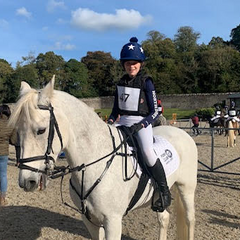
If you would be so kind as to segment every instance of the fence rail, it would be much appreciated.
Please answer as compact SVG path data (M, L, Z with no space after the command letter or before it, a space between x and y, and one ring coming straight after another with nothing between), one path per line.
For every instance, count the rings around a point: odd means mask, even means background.
M240 175L240 170L236 172L237 171L228 171L220 170L223 168L238 161L240 157L237 157L233 159L229 160L229 159L225 162L220 164L216 164L217 160L216 162L215 155L215 148L216 148L215 144L215 140L216 136L219 136L214 132L216 132L216 128L212 128L208 127L208 123L204 122L201 122L200 125L199 129L202 133L200 134L208 134L211 138L211 151L210 162L211 163L207 164L200 160L198 160L199 164L205 169L199 169L199 171L202 171L214 173L220 173L236 175ZM189 133L192 137L194 137L196 143L197 136L193 134L193 130L192 126L191 121L187 120L188 121L184 120L182 121L177 121L177 123L175 123L176 126L184 130ZM234 128L223 128L224 131L229 130L238 130L240 129ZM236 152L238 148L236 147L231 149L236 149L235 150ZM186 126L182 126L185 123ZM226 149L230 149L226 146ZM238 155L240 156L240 152ZM187 127L188 124L189 127ZM198 157L201 158L201 156Z

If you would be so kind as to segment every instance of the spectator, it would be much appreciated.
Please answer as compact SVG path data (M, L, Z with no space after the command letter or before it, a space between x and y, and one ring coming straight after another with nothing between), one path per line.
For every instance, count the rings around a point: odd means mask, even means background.
M197 135L200 134L198 127L199 127L199 118L197 114L193 114L195 115L191 118L193 125L192 130L193 128L193 133Z
M4 206L7 205L6 197L7 191L7 167L9 151L9 143L12 144L17 142L17 136L16 132L12 128L8 127L8 120L11 114L10 108L6 105L1 105L0 108L0 206Z
M159 115L156 120L152 123L153 127L159 126L162 125L167 125L167 123L166 119L163 115L164 111L164 106L163 108L162 103L160 99L157 100L158 111Z

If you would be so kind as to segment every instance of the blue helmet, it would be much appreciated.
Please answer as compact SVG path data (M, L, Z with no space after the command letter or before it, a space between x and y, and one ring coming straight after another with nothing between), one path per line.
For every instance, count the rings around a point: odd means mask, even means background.
M130 40L130 42L124 45L122 48L120 55L120 61L124 61L133 60L137 61L142 62L145 60L145 55L143 49L140 44L136 43L138 42L138 39L136 37L132 37Z

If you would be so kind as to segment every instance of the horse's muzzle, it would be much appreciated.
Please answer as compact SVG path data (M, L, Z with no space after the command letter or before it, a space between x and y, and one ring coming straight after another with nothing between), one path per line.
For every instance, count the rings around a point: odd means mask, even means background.
M28 170L27 173L29 174L25 175L27 171L20 171L19 178L19 187L24 189L24 190L28 192L33 191L38 188L39 184L39 178L38 174L34 173L31 172L30 175Z
M25 188L23 189L27 192L33 192L36 188L37 190L39 183L34 180L25 180L24 182L24 186L22 186L19 184L20 187Z

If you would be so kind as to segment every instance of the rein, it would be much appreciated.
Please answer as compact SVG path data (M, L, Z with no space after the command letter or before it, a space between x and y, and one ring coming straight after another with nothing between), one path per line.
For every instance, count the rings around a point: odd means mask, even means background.
M123 139L121 137L120 131L118 128L118 132L120 140L120 144L116 147L115 140L110 127L108 126L112 141L113 149L110 153L92 162L71 168L68 166L55 166L55 159L49 154L53 153L52 145L54 137L55 129L61 144L61 150L63 147L62 138L56 118L54 114L53 108L51 104L48 106L42 105L38 105L39 109L44 110L49 110L50 114L49 128L47 149L44 155L37 156L26 158L21 158L19 161L19 168L28 170L39 173L46 174L49 178L54 179L61 177L61 183L60 187L62 203L67 206L85 215L90 222L90 217L87 210L86 204L86 200L98 184L99 184L114 160L115 156L120 156L125 157L125 164L128 156L134 156L136 155L127 153L127 142L130 137L128 136ZM63 201L62 189L63 181L64 176L71 173L82 171L82 180L81 191L79 194L70 177L70 184L72 188L79 197L81 201L81 208L80 210L74 207ZM84 175L86 168L101 161L102 160L107 158L110 157L110 158L106 163L104 170L85 194L83 188L84 184ZM27 165L24 163L34 162L32 161L45 160L46 167L44 171ZM136 165L133 173L131 177L127 177L127 171L125 166L125 176L124 181L129 181L136 173ZM51 170L50 160L54 163L54 168L55 169ZM123 153L122 148L126 151ZM121 149L120 153L118 151Z
M122 138L120 143L116 148L115 139L109 126L108 126L112 140L113 147L113 151L106 155L90 163L77 166L73 168L63 166L59 167L55 167L55 171L53 171L50 177L51 179L55 179L59 177L61 177L61 185L60 187L62 203L67 206L81 213L86 215L90 222L90 218L88 215L86 205L86 200L91 193L95 188L101 181L110 167L114 159L117 155L123 156L125 154L121 152L117 152L124 146L125 148L127 139L122 140ZM74 186L72 181L70 177L70 184L72 188L81 200L81 208L80 210L70 205L63 200L62 191L63 180L64 176L68 174L77 171L82 171L82 178L81 182L82 182L81 192L79 193L75 186ZM84 193L83 187L84 183L85 171L88 167L97 163L109 157L110 157L111 155L111 157L106 163L106 165L103 171L86 193ZM127 178L125 181L129 180L134 176L136 172L136 170L135 169L133 176L131 176L131 178ZM133 156L130 154L124 153L128 156Z
M21 169L24 169L45 174L48 176L52 175L51 174L51 170L50 161L54 161L52 162L55 163L54 157L50 156L51 151L52 153L53 151L52 146L54 135L54 129L56 129L57 134L59 138L61 146L61 150L63 148L62 137L59 128L53 109L52 105L50 104L49 106L39 105L38 104L39 109L44 110L48 110L50 113L49 129L48 138L48 142L47 149L44 155L37 156L33 157L25 158L21 158L19 161L19 166L17 166ZM37 161L40 160L45 160L45 164L46 166L45 170L41 170L36 168L31 167L25 164L25 163L34 162L32 161Z

